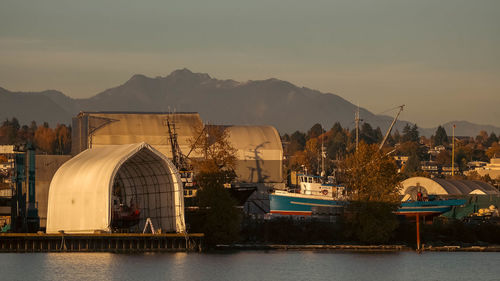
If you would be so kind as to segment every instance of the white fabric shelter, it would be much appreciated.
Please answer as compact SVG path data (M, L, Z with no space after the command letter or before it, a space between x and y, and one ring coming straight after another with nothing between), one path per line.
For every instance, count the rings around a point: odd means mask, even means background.
M486 182L465 180L440 179L436 178L432 179L423 177L411 177L401 182L402 186L400 193L401 195L410 194L415 196L418 191L431 195L466 195L470 194L491 195L498 195L500 192L494 187Z
M142 230L147 218L151 218L155 228L161 228L163 232L185 232L183 190L179 173L170 160L164 155L145 143L134 144L103 146L85 150L60 167L51 181L48 200L48 208L46 233L57 233L62 230L66 233L93 233L97 231L111 232L113 199L113 190L115 186L120 185L126 199L136 201L140 212L140 221L137 229Z

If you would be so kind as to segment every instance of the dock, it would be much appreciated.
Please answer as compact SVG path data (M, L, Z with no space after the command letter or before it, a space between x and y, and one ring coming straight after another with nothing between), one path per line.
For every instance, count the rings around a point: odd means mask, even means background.
M146 252L172 252L201 251L204 234L200 233L184 234L142 234L120 233L80 234L63 234L27 233L5 233L0 235L0 252L22 253L29 252L116 252L123 253Z

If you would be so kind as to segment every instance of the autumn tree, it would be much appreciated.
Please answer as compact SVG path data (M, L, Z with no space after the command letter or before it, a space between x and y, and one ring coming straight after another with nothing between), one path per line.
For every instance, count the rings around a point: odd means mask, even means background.
M370 145L361 142L357 151L346 159L343 168L345 172L342 178L349 193L351 202L348 208L348 215L346 218L347 234L358 238L361 242L372 243L382 243L388 241L392 233L396 228L398 224L396 217L393 212L397 210L399 203L399 196L400 180L397 170L397 166L393 159L381 153L376 144Z
M229 143L229 132L225 126L206 125L195 129L195 134L197 137L189 140L192 150L198 155L202 156L199 158L192 159L191 163L193 166L196 173L212 173L229 172L234 171L236 163L236 149Z
M207 125L196 129L196 137L190 140L192 149L201 158L190 160L196 174L195 180L200 188L197 194L196 198L198 206L202 209L202 218L194 228L205 233L206 241L207 245L214 245L220 243L230 243L236 240L240 231L241 217L240 211L235 207L237 203L231 196L229 192L223 185L235 179L236 149L231 146L229 139L229 133L226 127L222 126L215 126Z
M476 136L476 143L477 143L483 146L486 146L489 137L487 132L483 130L481 131L480 131L479 135Z
M493 158L499 158L500 156L500 145L497 141L497 143L493 143L492 146L487 149L486 154L490 159Z
M47 126L39 126L36 131L34 137L35 143L37 148L44 152L48 154L53 154L54 152L56 139L56 135L54 131L50 128Z

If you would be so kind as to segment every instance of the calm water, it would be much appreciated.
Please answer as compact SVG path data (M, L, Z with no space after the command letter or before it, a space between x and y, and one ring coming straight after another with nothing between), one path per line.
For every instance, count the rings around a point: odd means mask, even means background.
M129 280L260 280L411 280L500 280L500 253L430 253L418 254L411 252L380 254L346 253L299 251L275 251L267 252L250 251L219 254L174 253L126 255L127 254L94 253L4 254L0 254L0 280Z

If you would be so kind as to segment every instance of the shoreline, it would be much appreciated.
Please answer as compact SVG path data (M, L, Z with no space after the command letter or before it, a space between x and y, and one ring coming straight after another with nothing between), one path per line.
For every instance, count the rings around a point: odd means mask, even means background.
M232 245L216 245L214 249L223 251L228 250L242 250L257 251L261 250L288 251L288 250L295 251L325 251L348 252L409 252L407 251L416 252L500 252L500 245L482 246L460 246L456 245L438 246L428 246L424 245L420 251L406 245L356 245L334 244L308 245L269 244L234 244Z

